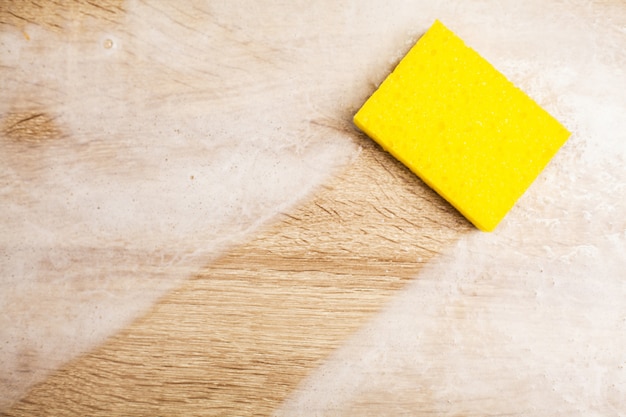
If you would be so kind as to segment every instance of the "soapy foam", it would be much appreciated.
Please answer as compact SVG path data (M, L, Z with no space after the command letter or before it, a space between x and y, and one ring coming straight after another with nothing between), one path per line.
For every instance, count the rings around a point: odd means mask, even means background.
M310 376L275 414L279 415L515 415L621 415L626 409L626 223L626 102L626 35L626 8L582 2L500 2L483 13L479 5L462 3L436 11L441 19L567 126L574 134L494 233L472 233L418 274L414 282ZM462 6L465 23L454 24Z

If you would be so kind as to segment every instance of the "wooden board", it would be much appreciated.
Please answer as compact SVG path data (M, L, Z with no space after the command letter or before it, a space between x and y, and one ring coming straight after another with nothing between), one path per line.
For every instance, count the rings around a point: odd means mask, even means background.
M411 282L427 263L459 239L477 232L465 219L411 173L352 126L350 116L408 46L407 38L415 38L418 33L399 33L374 48L379 52L392 45L402 45L357 84L367 90L327 98L340 102L338 114L314 119L323 126L312 135L338 135L361 147L361 152L309 195L202 266L181 271L186 277L136 320L98 346L53 371L3 414L8 416L49 415L270 415L296 388L298 384L390 301L391 297ZM26 39L34 27L57 34L72 33L70 41L79 42L76 33L94 33L94 21L105 29L124 20L130 5L116 2L80 2L24 2L0 5L0 30L21 31ZM55 115L63 111L63 104L43 100L36 110L18 108L0 116L3 138L25 144L42 143L67 135L55 122ZM190 74L170 72L161 80L171 94L186 94L191 101L202 94L189 87ZM239 26L235 19L222 27L226 37L216 40L213 51L229 47L231 42L244 42L237 33L253 33L255 28ZM169 14L172 25L193 26L193 22L212 16L198 16L180 9L178 14ZM322 2L312 10L320 13L315 22L324 21L322 10L328 9L329 15L337 11L333 2ZM46 363L32 363L25 350L20 367L26 373ZM423 398L415 401L416 413L432 410L435 406ZM21 145L2 145L29 164ZM298 21L282 27L280 17L275 17L276 30L297 31ZM270 96L280 83L265 86L261 93ZM176 51L164 50L162 60L176 59ZM381 26L394 27L393 19L381 17ZM0 72L10 74L14 67L3 62ZM239 100L236 96L221 101L226 107ZM285 6L287 16L303 5ZM271 53L271 49L259 39L259 48ZM120 250L113 245L101 248L104 252ZM261 72L267 64L261 58L257 64ZM81 137L78 142L90 142L95 138ZM331 59L318 51L317 59ZM233 17L243 11L233 6ZM162 274L182 274L165 270ZM134 274L153 272L138 270ZM298 123L292 118L286 124Z

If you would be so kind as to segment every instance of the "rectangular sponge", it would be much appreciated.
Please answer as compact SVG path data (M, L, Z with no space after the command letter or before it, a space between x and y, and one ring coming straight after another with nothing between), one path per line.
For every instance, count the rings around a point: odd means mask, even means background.
M440 22L436 22L419 40L356 114L354 124L405 165L450 203L478 228L484 231L492 231L504 217L568 138L570 134L563 126L522 91L517 88L489 63Z

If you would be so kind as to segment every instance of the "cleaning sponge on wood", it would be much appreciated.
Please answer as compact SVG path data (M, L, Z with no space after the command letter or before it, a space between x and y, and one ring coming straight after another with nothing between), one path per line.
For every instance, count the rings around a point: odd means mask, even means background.
M493 230L571 134L565 128L522 91L517 88L489 63L437 20L354 116L354 122L363 131L404 164L449 202L477 227L485 232Z

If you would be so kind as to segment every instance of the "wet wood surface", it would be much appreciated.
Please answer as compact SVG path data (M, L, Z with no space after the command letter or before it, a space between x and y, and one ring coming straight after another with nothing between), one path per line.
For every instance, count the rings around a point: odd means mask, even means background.
M275 413L318 415L617 415L625 410L623 250L624 246L623 159L623 141L612 130L623 130L623 72L626 12L624 1L495 3L471 2L373 2L367 5L345 2L202 2L86 1L0 2L0 228L0 286L0 414L8 416L157 415L271 415ZM353 126L351 116L433 20L442 16L452 21L464 39L527 88L574 133L547 172L514 209L514 218L493 235L482 234L416 177ZM286 194L289 185L308 190L296 201ZM226 219L226 231L204 220L213 216ZM284 165L291 178L284 182L275 167ZM218 171L226 186L206 180ZM250 171L270 179L274 187L250 176ZM290 201L288 205L263 197L268 193ZM203 168L226 161L222 171ZM241 182L226 182L240 174ZM233 183L245 190L228 190Z

